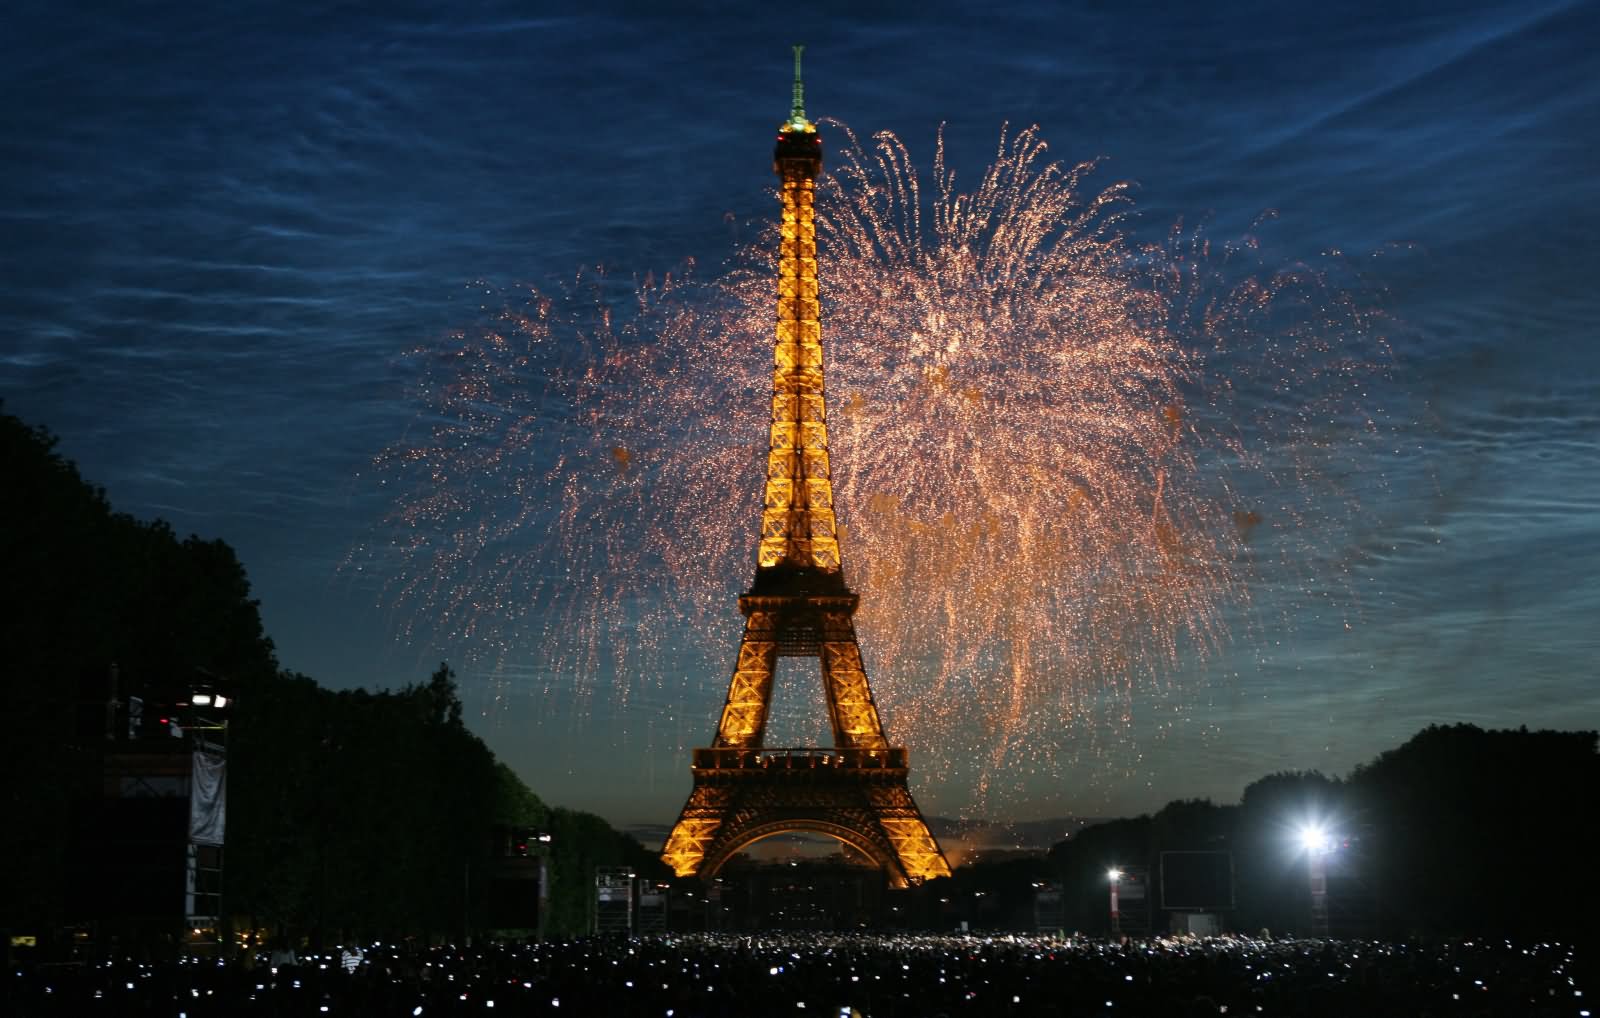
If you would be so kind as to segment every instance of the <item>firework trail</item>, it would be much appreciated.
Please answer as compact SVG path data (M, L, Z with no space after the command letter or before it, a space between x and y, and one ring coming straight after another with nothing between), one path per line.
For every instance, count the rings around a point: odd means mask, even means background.
M1300 534L1337 499L1316 453L1332 445L1380 343L1365 304L1306 267L1265 270L1248 242L1213 248L1202 231L1177 229L1159 246L1131 242L1129 186L1089 187L1094 166L1053 163L1035 128L1007 138L975 187L959 189L939 139L927 189L906 146L885 132L866 145L837 123L846 143L819 186L818 215L830 434L847 578L863 598L857 626L890 737L911 747L921 776L970 788L976 804L1122 740L1138 694L1164 691L1181 658L1217 648L1264 545L1287 558L1291 541L1260 542L1257 525L1280 537ZM754 571L769 406L774 243L763 236L712 281L682 276L625 288L599 277L485 306L482 321L442 345L416 350L424 439L400 443L377 458L377 472L397 493L381 539L356 555L381 567L406 634L462 647L488 668L529 657L567 693L562 713L584 713L592 696L669 703L685 719L672 748L681 752L710 738L738 635L735 599ZM821 711L802 718L798 743L825 739ZM794 680L819 686L813 667Z

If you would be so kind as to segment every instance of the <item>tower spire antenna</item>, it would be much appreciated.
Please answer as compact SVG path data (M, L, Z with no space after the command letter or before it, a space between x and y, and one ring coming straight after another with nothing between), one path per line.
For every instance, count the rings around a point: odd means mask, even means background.
M806 116L804 105L804 89L802 77L802 56L804 45L797 44L792 46L794 57L794 75L792 91L792 109L789 117L779 130L786 132L797 132L814 133L816 129Z
M792 47L794 56L793 107L791 113L791 117L796 123L806 121L804 107L804 89L802 77L802 55L805 47L801 44L797 44Z

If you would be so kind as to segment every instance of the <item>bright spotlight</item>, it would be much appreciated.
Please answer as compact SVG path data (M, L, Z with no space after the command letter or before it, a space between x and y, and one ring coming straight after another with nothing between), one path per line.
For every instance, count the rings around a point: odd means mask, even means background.
M1300 840L1303 848L1309 852L1321 854L1331 851L1333 847L1333 839L1324 828L1319 825L1306 825L1300 829Z
M1112 868L1107 872L1108 879L1114 882L1120 880L1123 872L1117 868Z

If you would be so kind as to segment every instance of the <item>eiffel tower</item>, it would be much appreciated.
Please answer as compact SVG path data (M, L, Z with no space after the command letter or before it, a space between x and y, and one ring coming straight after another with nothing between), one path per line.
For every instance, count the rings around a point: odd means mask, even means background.
M821 833L849 845L879 865L895 888L950 874L950 867L909 792L906 748L890 745L874 703L852 621L859 597L844 582L834 510L826 427L813 198L821 163L821 136L805 115L800 67L802 47L796 46L792 115L779 129L773 167L781 179L782 210L771 423L760 546L754 583L738 602L746 624L714 743L693 753L693 788L661 856L679 875L710 879L735 852L768 836L793 831ZM829 748L767 748L764 739L776 661L781 656L818 658L834 745Z

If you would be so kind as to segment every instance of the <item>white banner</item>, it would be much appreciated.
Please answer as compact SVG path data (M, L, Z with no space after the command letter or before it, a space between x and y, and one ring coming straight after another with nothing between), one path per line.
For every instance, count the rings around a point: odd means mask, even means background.
M224 842L226 811L226 789L225 756L198 749L193 755L190 806L189 839L192 843L221 846Z

